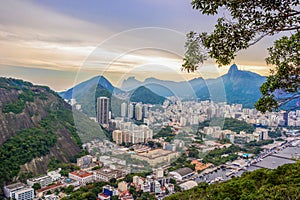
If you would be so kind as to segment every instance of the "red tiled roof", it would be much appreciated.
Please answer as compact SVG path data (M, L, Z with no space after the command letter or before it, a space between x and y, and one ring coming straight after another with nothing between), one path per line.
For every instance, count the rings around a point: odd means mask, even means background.
M38 193L46 191L52 189L59 187L63 185L62 183L57 183L59 184L54 184L40 189L36 191L38 192Z
M110 196L103 193L97 195L107 198Z
M84 171L81 170L79 171L76 172L76 171L70 173L81 178L85 178L89 176L92 176L94 174Z

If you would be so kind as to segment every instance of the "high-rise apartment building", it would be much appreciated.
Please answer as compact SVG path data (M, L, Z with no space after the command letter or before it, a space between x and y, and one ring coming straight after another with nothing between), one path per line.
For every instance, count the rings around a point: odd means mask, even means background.
M135 107L135 119L141 121L143 118L143 105L141 103L137 103Z
M121 105L121 117L126 117L127 105L127 103L123 102Z
M135 118L135 104L134 103L130 103L128 106L128 118L131 119Z
M105 97L101 97L97 98L97 119L98 123L100 123L102 125L108 125L109 121L109 98Z
M136 126L138 125L132 125L129 129L131 130L117 130L113 131L112 135L113 137L113 142L114 140L117 144L126 143L130 143L134 144L139 143L144 143L153 138L153 130L151 130L148 126L144 125Z

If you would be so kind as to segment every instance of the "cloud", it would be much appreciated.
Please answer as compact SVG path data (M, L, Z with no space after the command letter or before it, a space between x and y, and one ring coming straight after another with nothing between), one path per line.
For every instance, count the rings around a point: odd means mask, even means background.
M6 70L1 70L1 75L9 76L10 72L14 77L30 79L37 83L48 84L58 91L72 86L74 81L81 81L104 72L113 83L118 83L120 77L132 74L142 79L152 76L164 79L172 79L178 75L186 79L202 76L208 78L219 76L227 72L227 68L216 69L214 62L206 62L197 73L189 74L180 70L184 53L185 33L163 28L139 28L115 33L122 28L130 28L130 21L124 23L124 20L139 20L139 26L153 24L169 27L173 27L177 30L188 31L193 26L197 30L201 31L210 29L215 18L204 17L192 10L189 3L183 3L179 0L156 1L148 0L144 2L139 1L138 6L149 5L153 9L157 8L157 13L146 11L145 18L138 18L133 14L120 19L120 24L110 24L111 20L105 21L109 16L96 22L92 20L84 19L63 13L32 0L24 1L11 0L1 2L0 13L0 67ZM253 49L241 53L237 60L241 64L249 66L258 65L262 66L261 55L257 56L257 49ZM102 10L111 5L103 2ZM248 69L263 73L263 70L255 69L250 67ZM114 15L114 7L110 7L110 15ZM265 49L263 42L258 49ZM119 9L126 13L123 7L119 5ZM74 80L80 72L80 79ZM153 22L144 20L155 18ZM125 6L134 6L136 2L130 4ZM135 12L143 13L143 9ZM166 11L172 13L165 16ZM130 11L135 9L130 7ZM34 76L42 76L40 78Z

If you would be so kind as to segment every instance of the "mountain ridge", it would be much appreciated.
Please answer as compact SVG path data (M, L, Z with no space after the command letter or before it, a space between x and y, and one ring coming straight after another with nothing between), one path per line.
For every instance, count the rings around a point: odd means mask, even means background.
M143 81L139 81L135 77L131 76L124 80L120 89L114 86L103 76L97 76L81 83L60 94L64 98L70 99L70 93L73 93L72 97L79 101L79 103L85 103L79 99L86 99L87 94L86 91L91 90L96 91L97 87L109 92L111 97L124 101L129 98L133 91L139 87L143 86L162 97L176 96L182 99L190 99L211 100L216 102L225 101L231 104L234 103L241 103L246 107L253 108L254 104L260 97L260 86L265 82L266 77L260 75L249 71L239 70L237 65L234 64L229 68L228 73L216 78L204 79L200 77L187 81L179 81L179 82L168 80L162 80L152 77L147 78ZM89 108L90 111L96 108ZM92 104L93 102L88 103Z

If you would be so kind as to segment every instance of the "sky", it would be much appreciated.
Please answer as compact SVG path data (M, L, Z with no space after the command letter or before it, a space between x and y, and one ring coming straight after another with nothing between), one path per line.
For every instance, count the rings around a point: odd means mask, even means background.
M217 18L225 13L214 16L204 16L198 11L191 8L190 1L182 0L116 0L112 1L106 0L43 0L39 1L31 0L23 1L11 0L1 2L0 13L0 76L18 78L26 80L37 84L50 86L54 91L63 91L78 83L98 75L104 75L116 86L120 86L123 80L134 75L139 81L149 77L155 77L161 79L179 81L200 77L209 78L217 77L227 72L229 66L218 68L212 60L206 60L196 73L189 73L181 71L182 60L184 53L185 34L192 30L197 32L212 31ZM262 75L268 75L270 67L266 65L264 60L267 56L267 47L272 46L275 39L269 37L246 50L239 52L235 62L241 70L253 71Z

